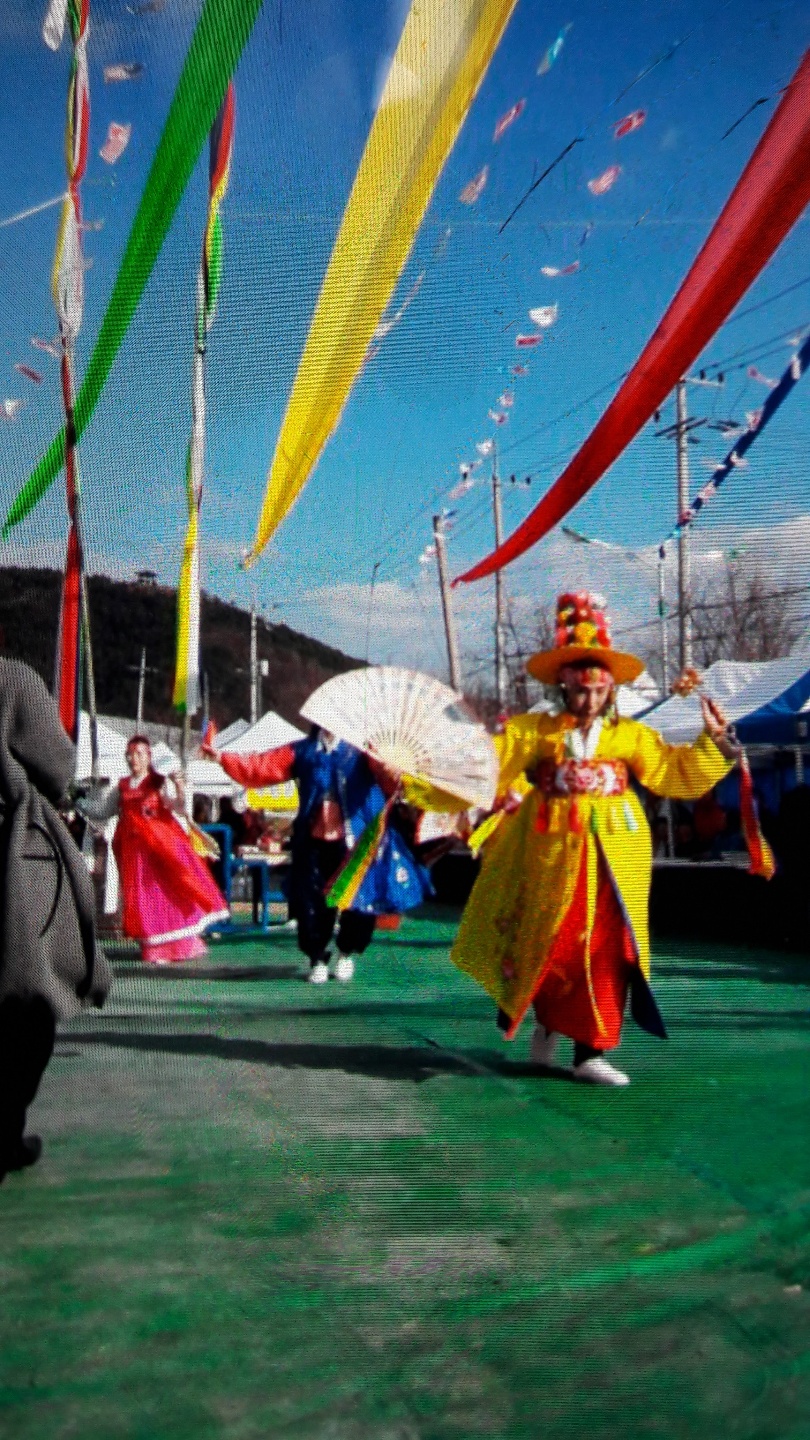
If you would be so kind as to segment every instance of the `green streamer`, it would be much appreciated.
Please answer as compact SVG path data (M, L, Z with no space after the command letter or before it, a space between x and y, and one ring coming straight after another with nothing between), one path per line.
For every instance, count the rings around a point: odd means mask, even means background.
M90 420L147 283L192 172L222 102L229 81L255 22L262 0L205 0L131 231L109 304L75 405L74 416L77 440ZM38 504L62 469L65 458L65 433L64 428L51 444L10 507L2 531L3 539Z

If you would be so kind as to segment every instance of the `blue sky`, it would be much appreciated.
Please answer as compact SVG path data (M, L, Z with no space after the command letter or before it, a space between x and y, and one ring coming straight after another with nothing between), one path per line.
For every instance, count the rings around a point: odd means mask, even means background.
M602 4L589 0L562 9L521 0L440 181L402 278L402 296L424 269L422 290L360 381L310 483L250 580L238 569L239 550L252 539L274 443L326 264L407 7L378 0L267 0L236 75L237 125L231 187L223 209L226 243L224 282L208 360L209 435L203 524L206 588L246 603L253 586L268 615L365 654L442 668L434 571L418 564L432 515L492 427L486 415L505 385L530 306L559 302L560 315L518 386L510 424L500 431L502 472L533 476L530 489L506 488L506 527L513 529L585 437L658 321L734 184L809 41L802 0ZM176 581L184 522L183 467L190 415L190 346L195 279L206 196L205 159L200 161L81 450L89 544L96 566L121 575L152 566L168 584ZM80 373L96 335L197 15L197 0L169 0L161 14L133 17L119 0L95 0L90 33L92 128L84 213L105 227L87 236L87 301L77 360ZM0 230L0 260L7 303L0 318L0 392L27 401L16 422L0 428L0 500L4 508L60 424L56 365L30 348L30 336L55 333L49 283L57 210ZM62 140L69 47L53 56L40 41L40 7L0 0L1 219L60 192L64 184ZM804 575L810 527L810 480L805 453L810 390L800 386L741 472L717 498L694 534L698 552L745 540L775 574ZM693 413L741 416L767 393L744 374L751 357L767 375L779 374L791 355L783 336L810 322L808 221L800 222L700 362L734 358L724 392L694 390ZM674 519L674 455L649 426L570 519L579 529L625 545L654 545ZM647 619L653 599L646 572L572 545L557 534L507 572L509 589L524 623L564 580L607 587L625 624ZM64 543L64 507L60 484L14 536L5 558L57 563ZM492 547L488 493L482 485L463 498L447 546L456 572ZM469 669L488 654L491 586L456 592ZM578 133L585 137L500 235L499 227L531 179ZM97 155L110 120L133 124L130 148L112 169ZM725 450L716 434L691 449L694 489ZM145 64L141 81L105 86L101 67L130 59ZM461 187L487 162L489 185L474 208L458 203ZM610 126L637 106L649 111L645 127L617 143ZM615 161L624 168L611 193L592 198L586 182ZM573 24L551 73L537 77L539 58L567 22ZM496 118L524 96L526 111L496 146L491 137ZM682 39L684 43L615 105L611 103L638 73ZM580 274L553 281L539 268L581 259ZM19 360L47 373L39 389L13 372ZM759 97L770 97L725 140L719 138Z

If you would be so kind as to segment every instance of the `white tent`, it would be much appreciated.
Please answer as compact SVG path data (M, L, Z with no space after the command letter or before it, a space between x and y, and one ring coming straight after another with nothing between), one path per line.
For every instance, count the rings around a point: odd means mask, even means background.
M211 798L242 797L254 808L276 810L286 813L297 809L297 791L294 781L257 791L247 790L229 777L217 762L206 759L192 759L187 766L187 784L190 795L203 795ZM302 733L270 710L253 727L243 720L238 720L217 735L214 742L217 749L239 754L259 753L303 738ZM155 757L156 767L166 774L179 764L168 747L155 747L155 751L162 748L173 763L162 763Z
M164 775L170 775L181 768L181 763L177 754L165 742L159 741L151 746L153 767L160 773Z
M236 740L224 745L220 736L216 740L217 747L225 749L237 754L260 753L304 738L304 733L284 720L273 711L267 711L255 725L249 726Z
M99 774L102 779L117 781L128 773L125 757L126 739L111 728L99 720L97 726ZM91 755L89 717L86 712L81 712L75 775L78 780L90 778L92 768Z
M241 793L241 787L228 776L216 762L205 759L194 759L189 762L187 769L187 786L192 795L200 794L210 797L223 798Z
M766 662L746 662L718 661L704 672L703 688L720 705L731 722L741 721L744 717L754 715L799 682L810 670L810 640L805 639L788 657ZM685 698L673 696L644 716L645 721L660 732L669 743L683 743L695 740L703 726L699 696L693 694Z
M660 688L645 669L636 680L629 684L619 686L617 690L617 708L620 716L632 718L656 703L660 696Z
M216 744L218 748L225 749L231 748L236 741L251 727L249 721L240 718L216 734Z

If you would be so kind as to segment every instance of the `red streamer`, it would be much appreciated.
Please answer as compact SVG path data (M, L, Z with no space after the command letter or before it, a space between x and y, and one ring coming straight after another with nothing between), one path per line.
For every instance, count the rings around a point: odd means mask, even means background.
M71 521L68 538L65 572L63 579L57 652L56 692L61 722L66 732L74 742L78 743L81 690L81 554L75 521Z
M686 372L755 279L810 201L810 55L808 51L718 220L662 320L604 415L569 465L532 512L503 545L458 578L454 583L481 579L515 560L559 523L610 467Z
M749 854L749 873L770 879L775 875L776 863L772 850L762 833L759 822L757 804L747 755L743 750L740 760L740 810L742 831Z
M55 691L57 695L61 722L70 738L78 744L81 702L81 592L83 559L78 527L76 471L76 441L73 417L73 380L68 354L63 353L61 367L63 400L66 417L66 446L65 459L66 495L69 524L65 569L63 578L57 647Z

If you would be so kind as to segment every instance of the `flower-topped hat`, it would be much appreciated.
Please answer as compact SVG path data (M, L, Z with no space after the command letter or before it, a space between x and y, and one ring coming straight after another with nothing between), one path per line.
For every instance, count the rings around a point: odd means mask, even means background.
M534 653L527 662L527 672L543 684L556 684L562 667L584 661L601 666L608 670L617 684L630 683L644 671L644 662L635 656L612 649L609 618L605 614L605 600L600 596L584 591L560 595L557 603L555 649Z

